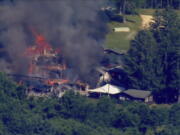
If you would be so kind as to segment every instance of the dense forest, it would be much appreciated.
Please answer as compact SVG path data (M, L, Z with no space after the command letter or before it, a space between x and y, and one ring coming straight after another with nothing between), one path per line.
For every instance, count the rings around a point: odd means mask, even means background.
M155 99L157 103L172 103L178 101L180 86L180 28L180 21L179 17L176 12L171 9L165 9L167 10L157 11L154 17L155 24L154 22L149 30L143 30L139 32L135 38L131 43L131 46L125 59L125 69L127 73L127 78L124 83L128 85L127 87L131 88L142 89L147 89L152 91L154 95L154 99Z
M119 6L119 8L123 7L125 6L127 10L129 10L133 8L164 8L171 7L175 9L179 9L180 7L180 0L104 0L104 1L109 3L110 1L111 5L113 3L118 6ZM0 2L12 2L12 3L16 1L17 0L0 0Z
M118 7L120 8L118 9L123 9L123 7L125 11L127 11L131 10L135 8L156 8L154 9L161 8L165 8L170 7L175 9L179 9L180 7L180 0L108 0L113 3Z
M180 0L106 0L104 1L108 1L108 5L112 5L110 6L114 7L114 12L115 10L116 14L122 15L127 14L138 14L138 9L149 9L147 8L152 9L162 9L171 8L177 10L179 10L180 8ZM123 22L125 22L124 18L123 16Z
M0 134L3 135L180 135L180 106L179 104L159 106L156 105L152 106L147 105L143 103L133 102L130 103L126 102L121 102L113 100L108 97L103 97L98 100L90 99L71 92L66 93L62 98L51 97L47 98L38 98L26 97L25 92L25 88L17 85L3 74L1 72L0 77Z

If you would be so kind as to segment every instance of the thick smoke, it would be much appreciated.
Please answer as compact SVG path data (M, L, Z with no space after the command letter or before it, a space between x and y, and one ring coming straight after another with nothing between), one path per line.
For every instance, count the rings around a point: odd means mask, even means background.
M52 45L56 48L60 47L65 59L69 65L73 68L74 72L78 73L80 77L84 79L92 75L91 73L95 68L98 64L101 58L102 54L102 47L103 41L106 31L106 24L105 19L100 11L103 4L103 0L18 0L11 3L4 3L1 8L0 17L0 40L5 48L7 54L9 58L8 62L10 62L13 66L13 70L17 72L25 73L27 68L28 59L23 56L23 54L28 45L33 44L28 32L28 27L33 27L39 32L43 34ZM5 68L5 61L1 67Z

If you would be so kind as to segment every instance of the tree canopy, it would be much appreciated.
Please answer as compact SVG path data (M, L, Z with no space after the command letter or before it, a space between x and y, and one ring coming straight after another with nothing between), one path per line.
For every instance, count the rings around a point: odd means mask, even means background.
M98 100L85 97L71 91L66 93L63 97L59 99L54 97L46 97L42 98L28 97L24 96L25 87L20 89L14 82L7 78L4 74L0 74L0 93L0 134L5 135L131 135L133 134L138 135L142 135L151 133L153 135L179 135L180 131L179 124L179 111L180 105L176 104L171 107L163 106L150 106L143 103L133 102L119 102L108 97L103 97Z
M127 58L125 60L125 69L128 75L128 87L146 90L150 90L154 93L154 97L157 102L162 103L170 103L177 102L179 94L180 86L180 38L179 40L180 34L180 20L178 16L172 9L167 9L162 11L157 11L155 14L155 23L153 23L150 30L143 30L139 32L135 38L131 43L131 46L128 52Z

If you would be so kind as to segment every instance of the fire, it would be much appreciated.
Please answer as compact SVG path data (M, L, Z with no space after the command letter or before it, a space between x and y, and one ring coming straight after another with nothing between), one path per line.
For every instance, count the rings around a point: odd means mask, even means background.
M47 85L51 85L52 86L56 84L63 85L61 84L65 84L69 82L69 80L63 79L48 79L50 80L46 80L45 82Z
M36 66L36 62L40 56L51 57L56 57L59 52L60 54L60 49L54 50L51 45L47 42L46 38L41 34L38 33L34 28L30 28L30 29L32 33L35 38L35 45L32 46L26 49L28 50L25 51L25 55L31 59L31 61L29 65L29 71L28 69L29 74L30 74L34 73L37 68L38 70L37 64ZM64 70L66 69L66 65L64 63L63 65L55 66L46 66L46 69L51 70L57 69L58 70Z
M25 54L29 56L35 57L35 56L39 57L37 56L43 56L41 55L46 56L53 56L58 55L56 54L60 52L60 50L59 49L54 51L52 47L47 41L45 37L37 32L32 28L31 27L31 31L35 38L35 45L27 49Z
M47 74L48 76L50 72L58 70L60 73L67 69L67 67L65 63L64 62L58 63L56 60L53 64L53 61L50 62L51 64L46 63L46 60L53 60L50 58L58 57L58 55L57 55L60 51L59 49L55 50L52 47L47 41L45 37L41 34L40 34L32 28L30 29L35 38L35 45L28 48L27 49L25 53L30 59L31 60L29 66L29 74L37 74L42 76L46 76L47 78ZM62 79L55 79L51 78L53 79L47 79L42 82L45 84L51 86L53 86L57 84L60 85L66 84L70 82L70 80L61 78ZM82 81L77 81L76 84L84 89L87 85L81 82ZM40 57L44 59L45 59L45 63L41 64L38 65L38 60L42 60L38 58Z
M35 37L35 42L37 46L35 50L40 54L42 55L46 53L47 52L49 52L53 50L51 46L47 41L43 35L39 34L32 28L31 29L32 33Z
M43 67L46 69L51 70L66 70L67 68L65 64L62 65L50 66Z

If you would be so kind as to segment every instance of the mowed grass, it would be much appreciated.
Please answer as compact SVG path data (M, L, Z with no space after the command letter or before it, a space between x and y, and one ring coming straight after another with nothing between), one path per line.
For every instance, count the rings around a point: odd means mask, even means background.
M116 50L117 51L124 50L128 50L130 45L130 41L135 38L136 33L140 30L141 26L141 19L139 15L127 15L126 18L126 23L124 23L112 22L108 24L109 28L109 32L106 37L106 47L112 49ZM114 32L113 29L114 28L116 27L128 27L130 28L130 32Z
M125 23L112 22L108 24L109 28L109 32L106 37L106 41L105 44L106 48L109 48L118 51L124 50L128 50L130 46L130 41L134 39L135 36L141 28L142 22L142 20L140 16L138 15L128 15L126 16L127 22ZM154 14L156 10L154 9L138 9L137 12L138 14L149 15L154 15ZM113 30L112 29L116 27L128 27L130 28L130 32L113 32ZM177 14L180 15L180 10L176 10Z

